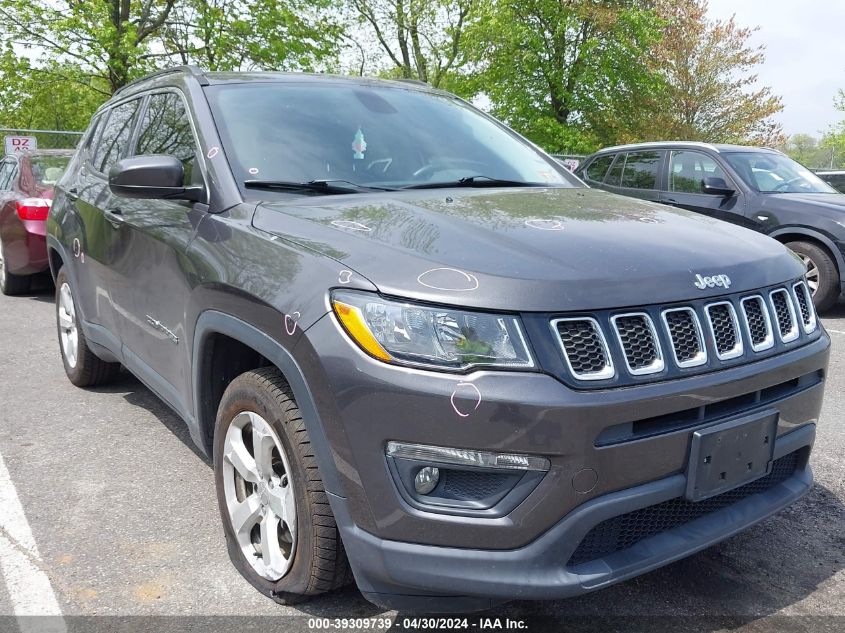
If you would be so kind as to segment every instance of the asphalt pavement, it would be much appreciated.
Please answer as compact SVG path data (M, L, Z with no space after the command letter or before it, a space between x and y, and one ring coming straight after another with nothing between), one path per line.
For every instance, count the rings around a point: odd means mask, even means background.
M196 452L181 420L128 373L107 387L84 390L74 387L64 376L55 332L52 288L46 288L24 297L0 297L0 564L0 630L113 630L212 629L218 625L227 630L327 630L313 618L327 618L342 629L365 628L361 622L343 624L340 618L392 618L414 629L406 614L386 613L365 601L354 587L292 607L280 606L260 595L239 576L228 560L216 502L211 465ZM845 304L822 319L833 341L830 373L812 461L817 484L806 499L738 536L687 559L597 593L557 602L515 602L482 615L490 620L471 619L470 629L500 628L524 626L529 630L634 630L845 631ZM15 619L21 613L50 613L51 620Z

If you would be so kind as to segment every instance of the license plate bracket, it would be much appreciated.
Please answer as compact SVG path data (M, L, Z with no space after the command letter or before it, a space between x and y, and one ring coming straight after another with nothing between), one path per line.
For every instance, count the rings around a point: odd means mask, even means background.
M779 412L772 410L732 419L726 422L694 432L692 438L687 474L686 499L693 501L699 501L731 490L768 474L772 467Z

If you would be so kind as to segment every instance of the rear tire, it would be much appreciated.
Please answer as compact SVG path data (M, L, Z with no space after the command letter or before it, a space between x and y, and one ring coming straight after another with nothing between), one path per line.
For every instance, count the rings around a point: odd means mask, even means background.
M5 264L6 260L2 243L0 240L0 292L5 295L12 296L29 292L31 285L31 276L15 275L10 273Z
M835 262L831 255L823 248L814 243L805 241L796 241L785 244L801 258L805 265L807 273L807 280L813 295L813 302L817 311L822 312L833 306L838 300L841 293L840 275Z
M332 513L307 432L289 386L276 368L266 367L244 373L232 381L222 396L216 421L213 452L216 490L230 558L237 569L256 589L281 604L293 604L348 584L352 578L338 529Z
M116 376L120 368L120 363L106 362L98 357L90 350L78 318L78 312L70 282L63 266L56 276L56 304L57 326L60 351L67 376L73 384L79 387L88 387L106 383Z

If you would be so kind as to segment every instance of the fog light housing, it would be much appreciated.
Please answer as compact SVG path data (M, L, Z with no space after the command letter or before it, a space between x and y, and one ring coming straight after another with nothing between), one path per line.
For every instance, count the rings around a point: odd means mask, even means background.
M389 441L385 448L388 468L400 494L407 503L420 510L452 515L494 517L504 516L525 499L549 471L551 464L547 458L539 456L417 444Z
M414 485L416 492L422 495L428 495L437 485L440 478L440 472L438 468L428 466L419 470L414 479Z

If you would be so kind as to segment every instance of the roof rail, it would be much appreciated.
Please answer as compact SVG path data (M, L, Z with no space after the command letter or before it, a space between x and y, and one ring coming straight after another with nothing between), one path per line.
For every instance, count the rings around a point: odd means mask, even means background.
M425 86L430 87L432 85L425 81L419 79L411 78L397 78L393 80L395 81L417 85Z
M173 73L186 73L191 75L199 81L200 85L209 85L209 82L203 70L196 66L192 65L182 65L159 70L129 82L115 91L114 95L120 94L128 88L137 84L154 78Z

